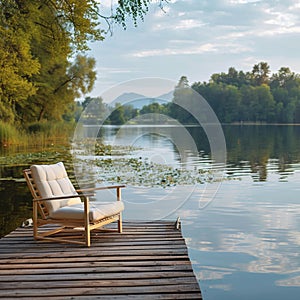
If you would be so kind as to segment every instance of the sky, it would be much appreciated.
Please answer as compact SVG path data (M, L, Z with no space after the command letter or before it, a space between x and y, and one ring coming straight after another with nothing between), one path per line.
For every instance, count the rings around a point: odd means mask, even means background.
M160 8L157 1L153 1L144 21L138 21L138 26L134 27L131 21L128 21L128 28L124 31L121 26L115 25L112 36L107 35L104 41L91 43L91 51L87 54L96 58L97 79L93 90L89 96L94 97L100 96L106 91L126 82L148 78L160 78L177 83L181 76L187 76L189 83L209 81L211 75L215 73L227 72L230 67L245 71L251 71L254 64L264 61L270 65L271 72L275 73L282 67L289 67L294 73L300 73L300 1L292 0L175 0L169 0L164 6L164 11ZM102 0L100 6L103 11L110 9L111 0ZM103 29L107 25L102 21Z

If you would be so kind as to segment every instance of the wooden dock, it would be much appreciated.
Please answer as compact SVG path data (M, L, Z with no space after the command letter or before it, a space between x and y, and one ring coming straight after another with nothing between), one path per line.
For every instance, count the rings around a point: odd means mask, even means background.
M90 248L69 244L61 244L50 242L37 242L33 240L31 228L18 228L0 240L0 299L9 299L107 299L202 299L200 289L192 268L185 242L180 230L176 230L173 222L156 221L151 223L143 222L123 222L123 234L111 231L92 234L92 244Z

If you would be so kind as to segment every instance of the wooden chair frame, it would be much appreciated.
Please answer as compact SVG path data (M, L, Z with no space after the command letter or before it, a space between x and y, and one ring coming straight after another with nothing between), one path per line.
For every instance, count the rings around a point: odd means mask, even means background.
M71 243L84 245L90 248L91 242L91 231L102 227L107 224L117 221L118 223L118 232L122 234L122 213L120 213L101 219L96 222L90 222L89 217L89 197L94 196L94 191L99 190L116 189L116 195L117 201L121 201L121 188L125 188L125 185L115 185L96 188L82 189L76 191L79 195L64 196L45 198L41 197L32 177L30 169L24 169L23 173L29 188L33 197L33 235L35 240L46 240ZM84 204L84 220L66 219L54 219L50 218L48 211L45 205L45 201L53 201L73 198L77 198L79 197L82 199ZM76 240L77 237L71 234L67 237L52 236L60 232L77 233L82 232L84 237L83 240ZM48 224L53 224L60 225L60 227L48 230L44 228L39 232L39 227Z

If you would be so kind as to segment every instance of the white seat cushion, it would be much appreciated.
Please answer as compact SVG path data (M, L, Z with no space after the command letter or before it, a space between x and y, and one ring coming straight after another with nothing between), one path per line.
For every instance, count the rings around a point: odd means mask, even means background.
M123 202L119 201L113 202L90 202L90 209L89 216L90 222L95 222L109 216L115 215L119 213L124 210L124 206ZM84 207L83 203L79 203L81 204L76 204L69 206L62 207L52 212L51 218L59 220L64 219L74 219L79 220L84 219Z

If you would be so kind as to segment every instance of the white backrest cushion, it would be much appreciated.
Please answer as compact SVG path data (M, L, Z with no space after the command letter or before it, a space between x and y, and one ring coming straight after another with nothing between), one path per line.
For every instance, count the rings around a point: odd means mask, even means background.
M48 165L33 165L30 167L33 179L39 192L41 197L45 198L61 196L78 195L74 187L69 179L63 163L59 161L59 163ZM50 215L51 216L52 212L62 207L71 205L81 203L80 197L62 200L44 201Z

